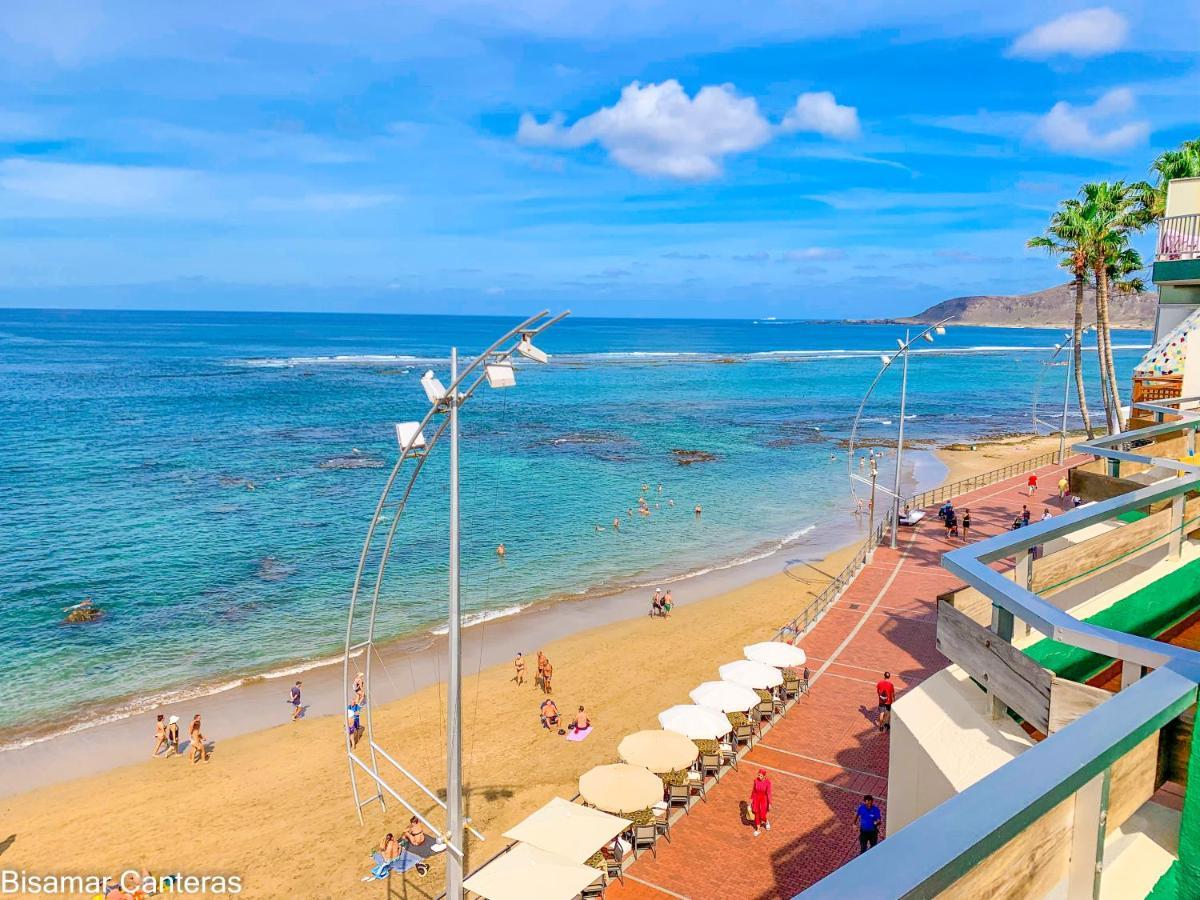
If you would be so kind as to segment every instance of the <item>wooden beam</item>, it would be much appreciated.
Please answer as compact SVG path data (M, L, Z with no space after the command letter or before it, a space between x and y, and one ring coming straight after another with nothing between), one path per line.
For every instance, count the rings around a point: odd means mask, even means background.
M1112 696L1108 691L1052 675L1049 712L1048 735L1058 731L1081 716L1086 714Z
M981 626L946 602L939 600L936 636L937 649L982 684L993 695L1042 733L1048 733L1052 674L990 630Z

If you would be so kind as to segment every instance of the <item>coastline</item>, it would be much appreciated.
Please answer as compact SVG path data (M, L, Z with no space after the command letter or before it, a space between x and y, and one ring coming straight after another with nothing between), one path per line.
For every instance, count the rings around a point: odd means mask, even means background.
M341 709L341 672L335 665L305 675L305 702L313 704L309 719L287 725L286 679L264 679L207 699L203 706L206 735L217 743L210 763L193 767L184 760L144 760L152 743L152 718L143 715L2 754L0 814L17 836L4 863L34 871L60 871L62 835L83 825L90 839L70 863L71 871L115 871L127 865L158 871L264 873L247 881L246 896L342 896L357 885L377 830L398 828L402 819L392 807L384 817L373 807L364 810L367 829L358 827L349 798L340 714L316 714ZM721 661L740 657L742 644L767 638L845 566L859 542L835 549L818 541L839 536L820 531L803 553L797 545L752 564L676 585L681 602L669 621L648 619L644 592L546 606L464 631L466 759L472 817L493 840L475 851L481 861L504 845L498 834L553 795L572 796L579 772L612 758L622 735L654 724L657 711L686 699L687 690L713 675ZM387 648L374 678L377 735L435 789L442 784L440 641L424 648ZM530 655L543 646L556 664L556 695L560 704L585 703L600 727L592 740L580 745L557 740L536 726L537 691L512 685L508 662L516 648ZM1012 440L968 450L910 456L918 470L938 459L939 482L962 477L973 463L981 471L1042 452L1036 441ZM288 854L287 872L262 872L264 860Z

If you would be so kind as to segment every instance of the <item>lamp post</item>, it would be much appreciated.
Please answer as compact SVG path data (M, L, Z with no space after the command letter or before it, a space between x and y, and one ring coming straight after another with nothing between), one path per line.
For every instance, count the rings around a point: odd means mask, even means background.
M359 653L364 654L366 740L369 762L358 758L353 732L347 732L346 746L351 786L358 816L362 823L362 808L373 801L385 806L385 795L399 802L427 828L440 835L447 848L446 896L458 900L462 897L465 862L465 831L469 829L479 840L485 839L464 816L462 791L461 650L459 478L459 410L485 381L491 388L506 388L516 385L511 360L515 354L543 364L549 357L531 342L536 336L565 317L567 312L551 318L545 310L514 327L460 370L456 347L451 350L449 386L444 386L430 370L419 381L431 405L422 421L397 423L394 429L401 451L382 491L364 541L352 589L343 660L344 694L348 710L359 710L351 701L350 660ZM428 456L446 431L450 431L449 478L449 594L448 611L447 791L445 803L376 741L372 711L371 661L375 646L375 626L384 576L399 522ZM380 770L381 758L445 812L446 826L440 829L408 802ZM354 641L364 623L356 621L367 561L375 548L379 563L370 586L370 602L365 641ZM380 549L377 531L406 461L413 463ZM373 791L363 799L358 782L360 771L373 783ZM436 426L428 441L423 430L436 421ZM502 346L514 338L520 340L504 350Z
M851 481L867 482L853 470L855 441L863 412L877 385L898 357L902 357L902 375L899 423L893 489L880 488L892 496L892 515L890 545L893 549L897 546L900 512L903 500L901 493L902 463L907 394L908 357L913 344L920 340L933 343L936 335L945 335L945 324L951 320L952 315L932 324L914 336L908 330L904 340L897 339L898 349L895 353L881 355L882 366L861 400L852 426L848 450L848 471ZM876 489L876 478L873 470L871 481L872 498ZM869 533L868 540L873 541L875 536Z
M1036 396L1033 416L1034 424L1057 430L1059 434L1058 465L1065 464L1067 437L1067 421L1069 410L1070 386L1075 373L1075 363L1078 349L1073 332L1067 332L1060 343L1054 344L1052 357L1043 365L1054 366L1059 354L1066 348L1071 350L1064 364L1064 379L1061 417L1058 423L1041 419L1038 415ZM1080 340L1095 326L1088 326L1080 330Z

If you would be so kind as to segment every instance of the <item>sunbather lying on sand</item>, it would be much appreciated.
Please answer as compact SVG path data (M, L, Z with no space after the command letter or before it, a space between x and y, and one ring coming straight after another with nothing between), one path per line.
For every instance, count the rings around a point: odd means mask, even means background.
M552 699L547 698L541 705L540 710L540 715L541 723L544 728L553 729L558 727L560 719L560 714L555 703Z

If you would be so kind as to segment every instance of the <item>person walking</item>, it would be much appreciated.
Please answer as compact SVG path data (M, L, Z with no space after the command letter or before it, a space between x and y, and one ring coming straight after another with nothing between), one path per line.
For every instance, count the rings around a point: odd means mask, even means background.
M515 675L514 680L518 686L523 685L525 678L526 663L521 652L518 652L515 658L514 663Z
M761 827L770 830L768 818L772 797L772 783L767 776L765 769L760 769L752 786L749 804L754 820L754 836L759 836Z
M961 527L962 529L962 539L965 544L969 539L969 534L971 527L971 517L969 509L964 509Z
M303 708L301 702L301 681L297 680L291 689L289 701L293 707L292 721L296 721L301 716Z
M201 730L201 715L196 713L189 729L189 736L190 740L189 751L193 765L201 761L207 762L209 758L209 752L206 744L206 740Z
M1029 475L1027 482L1027 487L1029 496L1033 496L1036 492L1038 483L1038 475L1034 472Z
M152 752L152 757L157 757L160 752L164 747L168 747L167 728L163 714L158 714L156 719L155 736L155 746Z
M165 733L166 737L166 755L178 754L180 750L179 746L180 740L179 717L176 715L171 715L168 720Z
M881 680L877 682L876 688L877 692L879 709L878 724L879 731L890 730L890 718L891 708L895 698L895 687L891 680L890 672L885 671Z
M1023 505L1020 516L1023 526L1028 526L1030 523L1031 513L1027 505Z
M868 794L863 797L863 802L858 807L855 814L855 820L859 828L859 835L860 855L877 844L880 839L879 833L882 817L882 811L875 805L873 796Z
M1069 489L1069 482L1064 473L1058 482L1059 499L1061 504L1065 505L1066 496Z

